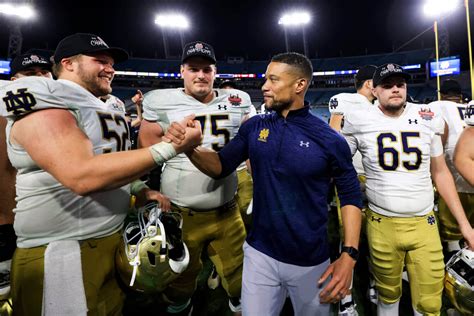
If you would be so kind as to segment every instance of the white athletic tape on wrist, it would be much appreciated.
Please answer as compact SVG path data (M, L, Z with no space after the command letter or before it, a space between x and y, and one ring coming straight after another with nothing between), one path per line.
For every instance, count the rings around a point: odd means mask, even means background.
M149 149L152 155L154 160L157 165L162 165L163 163L176 156L177 154L172 144L164 142L160 142L160 143L150 146Z

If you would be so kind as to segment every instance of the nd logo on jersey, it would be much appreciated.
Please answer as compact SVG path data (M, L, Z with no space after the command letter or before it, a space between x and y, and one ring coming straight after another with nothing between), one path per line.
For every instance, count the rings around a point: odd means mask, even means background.
M258 140L263 142L267 142L267 139L269 135L269 129L268 129L265 128L260 131Z
M27 92L27 87L22 89L18 89L16 95L11 91L6 92L6 96L2 99L5 103L8 112L13 112L13 114L18 115L26 113L31 111L36 104L36 100L31 93Z

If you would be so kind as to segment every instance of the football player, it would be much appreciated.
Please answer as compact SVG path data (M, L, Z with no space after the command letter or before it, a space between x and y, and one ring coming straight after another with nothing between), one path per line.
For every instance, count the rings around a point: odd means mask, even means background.
M439 109L445 122L445 130L442 137L444 148L446 162L454 178L458 194L471 225L474 225L474 189L458 172L454 166L453 159L456 144L460 136L467 124L464 120L466 105L462 104L462 96L461 87L457 81L453 80L447 80L442 83L440 90L441 101L431 102L430 106L436 109ZM444 199L441 197L439 200L439 210L440 232L442 241L446 243L446 250L451 254L460 250L459 240L462 238L457 222L450 212Z
M31 76L36 76L48 78L52 78L51 70L52 66L52 62L40 54L32 53L26 53L18 56L13 59L10 65L11 80L15 80L19 78Z
M365 112L352 112L346 116L343 131L354 154L357 149L361 152L363 165L367 176L366 191L369 204L366 216L367 233L373 273L378 291L378 315L398 315L398 305L401 294L402 272L405 264L409 275L412 301L415 314L440 315L443 288L444 266L442 248L434 214L432 179L459 224L460 230L472 249L474 245L474 231L467 220L455 188L454 181L444 159L441 139L439 135L443 133L444 123L441 117L427 106L414 104L406 102L408 74L397 64L386 64L377 68L373 78L373 92L379 101L379 106L367 108Z
M10 291L10 273L11 261L16 244L16 236L14 232L13 225L14 215L13 210L15 206L15 183L16 169L11 165L7 155L5 136L6 120L3 116L7 113L0 112L0 190L1 194L0 199L0 240L1 244L0 249L0 299L8 299ZM29 76L40 76L48 78L52 78L51 70L52 64L48 59L39 54L31 53L27 53L18 56L11 61L10 68L11 80ZM7 81L1 81L0 86L9 82ZM9 302L5 301L6 308L8 309Z
M7 148L10 160L17 170L16 187L15 229L18 247L12 259L12 291L13 303L16 315L80 315L87 313L120 314L123 296L115 278L115 254L120 241L120 231L129 206L130 193L153 200L145 186L130 183L161 163L187 148L161 143L137 151L129 151L128 129L122 112L107 106L97 98L110 93L115 63L127 59L127 53L120 48L111 48L99 37L92 34L78 33L65 38L58 44L54 56L54 69L57 81L48 78L28 77L15 80L0 89L2 111L7 113ZM195 133L192 143L199 144L200 133ZM193 137L193 133L187 133L187 137Z
M329 102L329 111L331 114L329 125L338 132L342 129L344 114L350 111L355 111L364 110L365 107L369 106L373 106L373 102L376 98L372 93L372 77L377 67L373 65L367 65L360 68L354 78L354 82L356 90L356 93L341 93L332 97Z
M454 163L456 168L459 172L468 182L472 186L474 186L474 142L474 101L472 101L466 106L465 117L464 119L467 126L462 133L459 139L455 149L454 156Z
M173 303L168 308L168 313L177 313L191 308L190 301L196 286L196 279L202 267L201 252L205 249L214 264L229 298L229 305L232 311L236 312L240 310L240 299L243 255L242 247L245 237L245 229L235 197L237 186L237 177L235 171L223 179L215 180L205 175L192 165L184 153L167 162L164 167L161 178L161 191L171 199L172 210L181 212L183 216L183 238L189 249L190 261L188 268L164 293ZM185 88L156 90L147 93L143 99L144 117L139 134L139 142L143 147L160 141L171 122L181 120L193 112L199 121L203 131L202 145L208 148L219 150L235 136L243 119L247 116L253 106L247 93L234 89L212 89L216 73L216 60L212 46L206 43L197 41L185 45L182 57L181 74Z

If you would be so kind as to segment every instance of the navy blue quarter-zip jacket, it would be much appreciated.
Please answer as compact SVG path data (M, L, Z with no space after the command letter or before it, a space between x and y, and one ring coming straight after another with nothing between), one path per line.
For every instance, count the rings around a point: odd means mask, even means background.
M241 126L236 137L218 153L222 164L222 176L229 175L243 160L250 159L254 184L253 219L253 227L246 240L251 246L277 260L286 263L302 266L310 266L320 264L329 258L327 231L328 214L327 199L331 178L335 179L341 205L354 205L360 208L362 204L359 183L352 162L350 150L345 140L327 124L310 113L308 106L300 109L289 112L286 118L277 113L254 116Z

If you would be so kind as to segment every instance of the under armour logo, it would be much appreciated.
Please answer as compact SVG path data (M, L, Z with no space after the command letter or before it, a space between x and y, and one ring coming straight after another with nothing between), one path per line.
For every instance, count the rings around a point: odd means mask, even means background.
M380 223L382 218L377 217L373 216L371 216L371 220L374 221L378 222L379 223Z
M418 124L418 123L417 119L411 120L413 119L408 119L410 125L411 124Z
M227 110L227 105L218 105L218 109L221 110Z
M6 96L3 99L6 105L7 112L12 112L16 115L24 114L24 113L32 111L32 108L37 104L36 100L32 94L27 92L27 87L22 89L18 89L16 95L11 91L6 92Z
M308 149L309 145L309 142L305 142L301 141L300 142L299 146L302 147L307 147Z
M434 215L429 215L427 218L428 224L433 225L437 222L436 221Z

